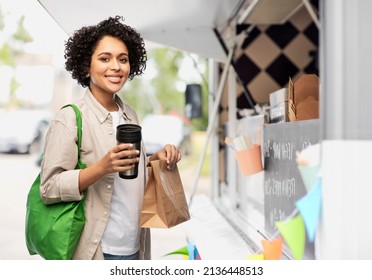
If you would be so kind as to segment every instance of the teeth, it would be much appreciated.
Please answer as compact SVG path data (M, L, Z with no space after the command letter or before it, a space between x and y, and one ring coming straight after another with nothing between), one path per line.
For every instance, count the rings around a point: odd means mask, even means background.
M117 77L109 76L107 77L109 81L110 80L112 82L119 82L121 79L121 77Z

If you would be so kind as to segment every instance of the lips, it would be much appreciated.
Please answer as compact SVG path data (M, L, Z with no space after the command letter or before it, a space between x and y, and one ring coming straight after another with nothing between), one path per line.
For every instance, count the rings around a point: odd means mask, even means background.
M122 77L123 76L118 76L114 75L116 76L112 75L109 75L105 77L111 82L115 83L119 83L121 81Z

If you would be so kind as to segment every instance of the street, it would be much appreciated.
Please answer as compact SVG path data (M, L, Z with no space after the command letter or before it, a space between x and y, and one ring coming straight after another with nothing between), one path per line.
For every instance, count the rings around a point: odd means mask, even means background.
M25 245L24 228L24 224L25 218L27 193L38 173L39 169L36 163L37 158L36 154L27 155L11 154L0 154L0 171L1 169L0 184L1 193L0 202L0 222L1 226L0 231L0 260L17 260L40 259L40 256L30 256Z
M30 256L27 250L25 243L24 227L26 208L26 201L28 192L39 171L39 167L36 164L38 157L37 153L33 153L28 155L12 154L0 154L0 168L1 172L0 181L1 194L0 201L0 222L1 226L0 231L0 260L21 260L42 259L38 256ZM156 259L160 260L165 259L182 259L182 255L163 256L166 254L184 247L187 243L187 234L185 228L187 222L170 229L152 229L152 259ZM187 198L193 178L193 170L185 169L187 170L180 170ZM207 180L204 184L209 184Z

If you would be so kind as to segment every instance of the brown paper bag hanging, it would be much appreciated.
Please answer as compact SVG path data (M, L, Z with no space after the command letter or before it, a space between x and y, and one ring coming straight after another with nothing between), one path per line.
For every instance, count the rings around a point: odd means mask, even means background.
M189 210L177 165L173 167L172 171L167 170L167 165L165 160L150 161L148 166L149 176L144 196L140 223L141 227L148 228L170 228L186 221L190 219Z

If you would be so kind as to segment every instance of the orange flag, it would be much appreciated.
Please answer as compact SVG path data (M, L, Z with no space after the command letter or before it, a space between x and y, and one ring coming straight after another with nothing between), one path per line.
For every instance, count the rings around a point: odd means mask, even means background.
M261 242L263 249L264 260L280 260L282 255L282 249L283 239L281 238L277 239L271 240L262 240Z

